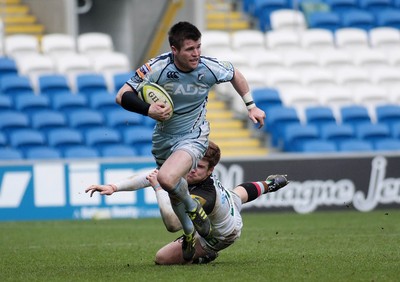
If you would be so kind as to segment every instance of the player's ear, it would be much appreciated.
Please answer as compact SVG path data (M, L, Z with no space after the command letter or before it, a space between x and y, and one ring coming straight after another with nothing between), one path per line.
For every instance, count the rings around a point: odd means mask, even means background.
M179 50L174 46L172 44L171 49L174 55L178 53Z

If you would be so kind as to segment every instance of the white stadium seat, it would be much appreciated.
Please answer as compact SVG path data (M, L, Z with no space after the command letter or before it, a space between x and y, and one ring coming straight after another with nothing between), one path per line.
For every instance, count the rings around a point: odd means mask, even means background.
M265 37L264 33L259 30L239 30L232 33L231 36L232 48L237 51L246 52L251 52L261 50L261 51L265 51Z
M43 35L41 42L41 49L43 53L48 55L54 58L61 56L67 55L72 53L73 54L77 52L76 47L76 43L75 38L71 35L65 34L54 33L48 34Z
M10 57L15 59L18 57L26 56L27 55L36 54L40 53L39 44L38 38L32 35L24 34L16 34L14 35L9 35L5 37L4 42L4 51L6 55Z
M100 53L109 52L114 52L114 47L113 42L111 36L105 33L97 32L89 32L78 35L77 40L77 44L78 52L84 54L91 55L95 55Z
M304 30L308 27L307 26L304 14L300 11L292 9L281 9L271 12L270 17L271 26L272 30L293 30L295 31Z
M302 48L309 50L315 51L319 53L321 52L325 52L326 50L330 50L335 48L335 42L334 37L332 32L326 29L322 29L314 28L313 29L309 29L302 31L300 38Z
M335 76L337 84L343 86L351 88L372 84L368 71L361 68L355 67L347 67L349 68L344 68L339 71L335 72Z
M266 32L266 44L268 49L279 51L279 52L288 50L299 49L301 48L300 42L300 38L298 33L293 31L281 30L272 30Z
M229 32L220 30L208 30L202 32L202 54L206 56L215 56L214 52L218 51L219 52L227 50L231 50L231 37Z
M369 41L372 48L376 49L380 49L385 51L390 50L398 50L400 47L400 32L398 29L390 27L378 27L371 29L369 32Z
M283 53L282 54L285 66L293 70L300 72L309 68L314 68L318 66L318 58L313 52L299 49L295 50L289 50Z
M318 89L318 96L322 105L331 107L334 113L337 120L339 120L341 115L340 114L340 108L344 106L352 105L356 103L353 93L348 87L336 86L331 87L326 87Z
M335 41L337 48L342 49L349 50L347 51L357 52L361 49L365 49L369 48L369 43L368 34L365 30L357 28L341 28L336 30L335 35Z
M351 55L347 52L342 50L334 49L332 50L327 50L318 54L319 62L320 66L332 71L340 71L340 69L354 66L353 60Z
M355 65L367 70L372 70L376 68L389 66L389 62L387 58L383 52L379 50L371 49L363 49L356 52L353 55L353 61Z
M336 82L335 80L332 72L324 68L318 67L314 68L310 68L305 70L300 73L300 78L303 85L310 88L317 90L320 88L335 86L336 86Z

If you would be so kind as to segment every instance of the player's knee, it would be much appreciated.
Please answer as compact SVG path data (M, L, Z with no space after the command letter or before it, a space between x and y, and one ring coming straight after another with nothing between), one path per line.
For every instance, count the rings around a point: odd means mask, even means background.
M157 174L157 179L161 186L165 189L169 190L173 189L176 181L172 175L170 174L159 171L158 176Z

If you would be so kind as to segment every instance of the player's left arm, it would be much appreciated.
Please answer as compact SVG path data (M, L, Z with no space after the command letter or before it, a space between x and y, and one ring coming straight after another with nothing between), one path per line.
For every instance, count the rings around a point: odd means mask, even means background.
M259 128L261 128L264 124L264 120L266 116L265 112L257 107L252 97L249 86L247 81L243 75L239 70L235 68L233 79L231 81L232 84L235 89L242 98L248 110L248 115L251 120L255 123L259 123Z

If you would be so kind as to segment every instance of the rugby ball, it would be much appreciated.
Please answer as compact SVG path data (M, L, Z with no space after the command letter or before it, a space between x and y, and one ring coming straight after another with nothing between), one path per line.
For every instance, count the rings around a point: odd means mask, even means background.
M172 100L170 96L164 88L159 85L155 83L150 82L146 82L141 85L141 86L138 91L138 94L139 98L147 103L151 104L159 102L161 102L170 106L172 110L170 117L172 116L173 108L174 110L174 105Z

